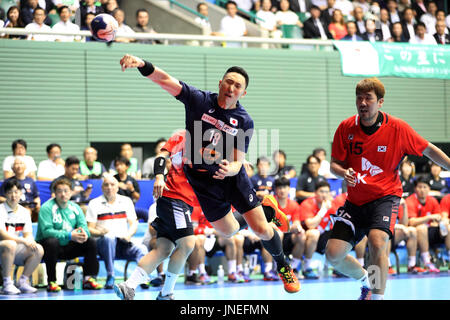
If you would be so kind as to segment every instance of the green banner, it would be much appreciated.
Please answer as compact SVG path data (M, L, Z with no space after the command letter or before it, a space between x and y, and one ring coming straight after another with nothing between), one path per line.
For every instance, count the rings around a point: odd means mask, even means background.
M344 75L355 76L391 76L417 78L427 78L450 79L450 45L427 45L403 43L391 43L377 42L373 43L365 41L358 42L340 41L334 41L334 45L340 50L341 58L342 71Z

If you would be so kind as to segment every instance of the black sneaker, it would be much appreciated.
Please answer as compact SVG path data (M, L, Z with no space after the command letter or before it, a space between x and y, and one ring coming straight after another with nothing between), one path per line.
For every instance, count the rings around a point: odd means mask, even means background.
M197 278L197 274L193 274L192 276L186 276L185 279L185 284L188 285L201 285L201 281Z

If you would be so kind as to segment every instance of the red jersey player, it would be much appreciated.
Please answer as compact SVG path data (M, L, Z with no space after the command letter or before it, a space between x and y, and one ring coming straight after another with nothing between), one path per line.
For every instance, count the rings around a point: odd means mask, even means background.
M380 111L383 104L385 91L384 86L376 77L360 81L356 87L356 100L357 114L341 122L335 133L332 148L331 169L334 174L344 178L348 186L348 198L345 204L337 210L335 223L326 250L327 259L335 269L348 276L361 281L362 285L360 299L383 299L388 270L388 257L386 251L388 241L392 237L402 191L402 187L398 173L398 165L406 154L421 156L425 155L443 167L450 169L450 158L438 148L420 136L404 121ZM370 283L368 273L355 258L348 254L352 248L356 244L367 234L370 257L369 264L374 272L374 286Z

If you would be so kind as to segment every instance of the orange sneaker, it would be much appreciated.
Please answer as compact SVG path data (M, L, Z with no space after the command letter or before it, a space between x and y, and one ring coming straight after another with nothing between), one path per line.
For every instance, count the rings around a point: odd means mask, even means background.
M274 196L272 195L266 195L263 199L261 204L263 205L261 206L267 206L273 208L275 211L275 215L272 221L283 233L289 232L290 226L289 220L286 215L286 214L281 211L278 207L278 203Z
M277 271L279 276L283 282L285 291L289 293L295 293L299 291L301 286L295 274L290 266L286 266Z
M388 272L389 275L396 276L397 274L396 270L392 267L389 267Z

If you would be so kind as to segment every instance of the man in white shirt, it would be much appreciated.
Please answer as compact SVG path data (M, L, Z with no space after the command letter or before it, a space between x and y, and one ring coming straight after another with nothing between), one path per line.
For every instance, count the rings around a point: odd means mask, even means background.
M37 168L34 159L30 156L26 155L27 145L26 141L22 139L18 139L12 142L12 147L13 155L8 156L4 159L3 164L3 169L4 179L6 179L13 176L15 174L12 170L12 166L14 162L16 157L21 156L26 165L25 176L32 178L34 181L36 178L36 174Z
M233 1L228 1L226 4L227 15L222 18L220 25L220 31L224 36L233 37L242 37L247 35L248 33L245 23L243 19L237 15L237 4ZM241 43L232 42L228 42L226 47L242 47Z
M386 41L392 37L390 30L389 14L387 9L383 8L380 11L380 21L379 19L380 24L380 28L382 33L383 39L383 41Z
M351 1L347 0L336 0L336 2L334 8L336 9L340 9L343 15L348 18L350 15L351 17L351 13L353 10L353 5Z
M28 24L25 28L25 30L30 31L51 31L52 29L48 25L44 24L44 20L46 19L46 15L45 10L39 7L38 7L34 10L33 14L34 22ZM27 40L45 41L54 41L54 37L52 35L34 34L29 34L27 38Z
M427 4L427 13L423 14L420 18L420 21L424 23L426 27L427 31L428 34L433 35L437 32L436 31L435 27L437 19L436 18L437 6L435 2L432 1Z
M61 145L53 143L46 147L48 159L40 162L38 167L37 176L38 180L51 181L59 177L65 173L64 161L61 157Z
M87 209L86 218L91 235L95 237L97 241L97 250L100 256L104 261L107 274L107 280L104 288L108 289L112 289L114 284L114 259L123 259L132 260L138 262L148 251L145 245L136 245L131 240L132 236L137 232L138 222L133 202L130 198L118 194L119 187L118 182L112 175L106 174L103 179L102 188L103 195L100 196L90 201Z
M419 21L416 25L415 30L416 35L415 37L410 39L408 43L417 44L437 44L437 43L434 37L426 32L426 27L424 23Z
M135 34L134 33L136 32L130 27L124 23L125 15L124 11L122 9L116 8L113 13L113 17L117 20L119 27L117 31L119 33ZM120 38L120 37L115 39L116 42L122 42L126 43L135 41L134 39L130 38Z
M29 212L19 204L22 195L20 183L14 178L7 181L4 186L6 201L0 205L0 260L2 269L3 285L2 293L7 294L34 293L38 290L30 285L29 279L33 272L40 263L44 253L42 246L35 242L32 233L32 224ZM24 270L22 275L18 281L18 288L15 286L11 277L13 264L17 266L24 266Z
M68 6L60 6L58 10L60 21L53 26L52 29L59 32L61 31L66 32L79 32L80 30L79 26L71 22L71 12ZM67 42L80 41L82 37L78 36L73 36L55 35L55 41Z

